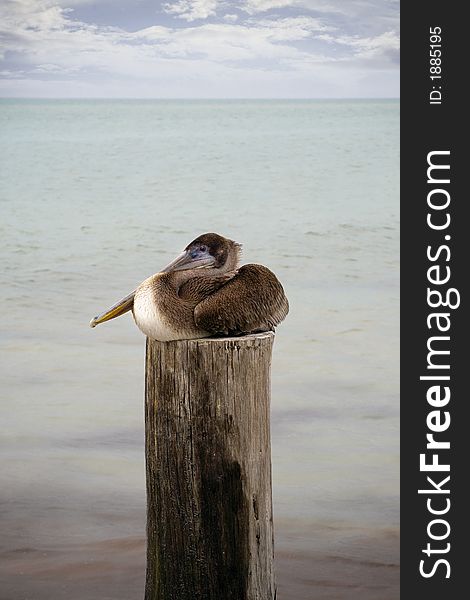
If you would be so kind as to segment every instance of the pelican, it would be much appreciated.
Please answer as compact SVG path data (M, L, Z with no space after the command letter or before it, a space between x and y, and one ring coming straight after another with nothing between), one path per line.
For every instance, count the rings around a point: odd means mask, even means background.
M164 269L143 281L135 290L103 313L93 318L90 323L92 327L121 315L131 310L138 328L151 339L167 341L217 336L239 335L272 330L286 317L289 307L282 285L274 274L264 266L256 264L246 264L239 268L241 245L215 233L206 233L195 239Z

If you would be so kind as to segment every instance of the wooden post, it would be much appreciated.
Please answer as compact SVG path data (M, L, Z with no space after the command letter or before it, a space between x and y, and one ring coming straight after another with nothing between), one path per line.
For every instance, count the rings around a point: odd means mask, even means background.
M147 341L146 384L147 542L147 571L145 600L274 600L276 595L274 582L270 434L270 365L274 334L269 332L241 337L167 342Z

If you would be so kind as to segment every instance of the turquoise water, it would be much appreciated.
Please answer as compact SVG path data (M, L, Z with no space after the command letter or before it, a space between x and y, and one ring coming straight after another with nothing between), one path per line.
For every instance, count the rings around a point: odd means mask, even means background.
M128 315L91 331L88 321L174 257L194 236L213 230L244 244L244 261L266 263L283 282L292 310L277 332L273 364L272 439L277 566L280 599L398 599L398 138L399 102L392 101L0 101L1 185L0 255L3 304L0 420L2 437L0 569L4 598L141 599L144 581L145 483L143 444L143 379L144 339Z

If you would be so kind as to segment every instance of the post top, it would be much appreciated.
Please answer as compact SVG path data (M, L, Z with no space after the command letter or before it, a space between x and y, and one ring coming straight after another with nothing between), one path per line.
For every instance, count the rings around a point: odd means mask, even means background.
M226 336L216 337L202 338L198 340L192 340L195 341L211 342L230 341L243 341L253 339L259 339L274 338L275 336L274 332L270 331L265 332L255 333L241 336Z
M264 341L273 341L275 336L274 332L270 331L265 332L256 333L239 336L208 337L195 339L177 340L166 342L161 342L148 338L149 343L164 344L186 344L207 345L232 343L241 345L244 344L250 345L250 343L261 343Z

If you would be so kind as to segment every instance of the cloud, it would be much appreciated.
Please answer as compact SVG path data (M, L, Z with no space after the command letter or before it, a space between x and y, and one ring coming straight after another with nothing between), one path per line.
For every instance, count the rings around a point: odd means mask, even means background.
M45 63L47 64L43 64L37 65L34 69L33 73L46 74L51 74L58 75L75 73L80 70L79 67L66 67L55 64L49 63Z
M223 20L226 22L233 23L237 21L238 19L238 15L236 14L226 14L223 16Z
M272 19L266 19L255 21L249 21L258 27L263 28L269 31L268 36L272 41L283 42L300 40L311 37L313 33L320 32L334 31L333 27L325 25L318 19L306 16L307 17L296 17Z
M355 59L374 60L381 57L384 58L389 57L392 62L398 62L400 43L398 35L393 31L389 31L374 37L362 38L355 36L333 36L329 34L322 34L319 36L321 39L333 44L337 44L349 47L353 50Z
M247 23L243 25L237 25L221 23L217 24L204 24L200 26L174 30L160 27L151 27L135 33L134 37L151 44L157 44L160 56L179 57L188 57L195 56L216 62L233 61L253 61L257 59L279 59L296 57L300 59L305 53L293 46L281 42L290 42L304 39L311 35L312 31L325 31L323 27L313 19L305 18L292 18L278 21L265 20L258 23Z
M217 0L178 0L177 2L167 3L163 6L166 13L177 15L176 16L189 22L201 19L206 19L210 16L215 15L218 2Z
M302 9L317 13L322 13L341 14L353 16L370 14L375 15L384 15L391 12L398 18L399 0L293 0L240 0L239 8L251 15L266 12L274 9L295 8L300 10Z
M58 94L62 96L87 95L181 97L302 96L355 95L359 81L365 82L364 95L383 95L397 89L398 71L396 67L399 43L397 32L381 25L378 33L363 35L349 31L342 23L323 14L299 14L286 11L276 16L260 9L274 2L251 2L251 10L257 9L261 16L240 12L226 15L227 2L181 0L162 6L168 16L164 22L152 13L149 18L150 25L133 31L120 26L97 23L77 16L77 12L64 0L4 0L0 5L0 37L4 51L0 61L1 95ZM383 73L395 69L389 85L384 86L383 77L374 94L374 78L366 76L373 71ZM93 0L74 0L74 7L92 4ZM344 65L357 78L345 77ZM216 16L217 8L222 8L220 16ZM293 4L279 1L277 5ZM105 3L111 9L114 3Z
M273 9L284 8L296 4L296 0L246 0L240 3L240 8L246 12L251 15L268 11L268 10Z
M321 12L327 12L334 13L339 12L344 13L343 5L354 2L354 0L348 0L348 3L343 0L336 0L336 3L320 0L242 0L240 4L241 9L251 15L262 13L275 9L292 8L306 9L310 11Z

